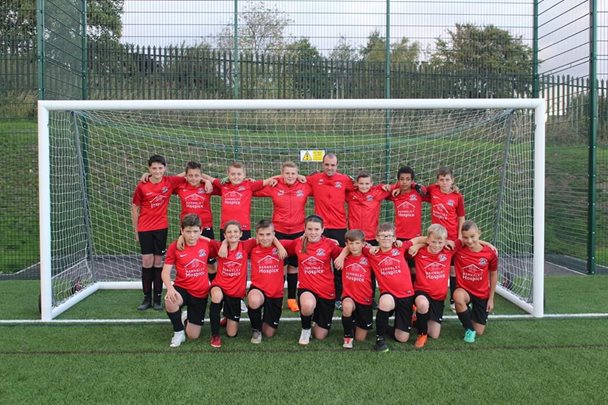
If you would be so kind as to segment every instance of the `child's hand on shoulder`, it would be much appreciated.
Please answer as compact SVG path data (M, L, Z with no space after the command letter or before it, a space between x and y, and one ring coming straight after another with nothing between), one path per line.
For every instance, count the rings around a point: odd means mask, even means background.
M392 244L396 247L399 248L403 246L403 242L400 240L394 240L396 241Z

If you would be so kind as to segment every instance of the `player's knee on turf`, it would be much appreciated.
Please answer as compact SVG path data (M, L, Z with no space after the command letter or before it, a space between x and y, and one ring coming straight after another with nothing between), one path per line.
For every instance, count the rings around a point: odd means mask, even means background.
M409 338L410 333L399 329L395 329L395 334L394 336L396 341L403 343L407 342Z
M435 321L429 320L428 323L427 332L428 336L429 336L434 339L438 339L440 335L441 329L441 323L439 323Z
M476 333L476 335L480 336L484 334L486 325L480 324L473 321L473 325Z
M232 320L228 319L227 321L226 330L226 335L230 337L234 337L237 335L239 326L239 322Z
M387 312L393 310L395 307L395 302L392 296L388 294L385 294L380 297L380 299L378 303L378 308L383 311Z
M420 295L415 299L416 311L423 314L428 312L429 310L429 303L428 299L424 296Z
M312 333L315 339L319 340L323 340L324 339L328 336L329 330L327 329L322 328L318 326L314 326L312 332L314 333Z
M342 300L342 312L344 316L351 316L356 306L353 300L349 298L345 298L347 299Z

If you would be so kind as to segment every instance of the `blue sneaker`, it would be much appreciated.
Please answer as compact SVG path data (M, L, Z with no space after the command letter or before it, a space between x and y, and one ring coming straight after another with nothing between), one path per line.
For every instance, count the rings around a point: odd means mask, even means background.
M475 343L476 333L474 330L467 329L466 331L465 329L464 340L467 343Z

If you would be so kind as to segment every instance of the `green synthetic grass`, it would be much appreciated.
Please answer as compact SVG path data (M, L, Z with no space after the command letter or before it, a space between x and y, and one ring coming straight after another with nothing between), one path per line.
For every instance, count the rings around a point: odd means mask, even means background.
M0 325L0 403L156 403L177 402L216 403L450 403L602 403L608 394L608 388L601 382L606 378L608 318L562 319L490 320L485 334L472 345L462 342L462 328L456 319L445 319L440 340L430 340L422 351L413 349L414 334L406 344L388 340L391 352L380 354L373 352L373 330L365 342L355 342L355 348L348 352L341 348L342 327L339 321L334 322L328 338L322 341L313 340L307 348L297 345L300 325L298 320L281 322L276 336L257 345L250 344L250 324L242 321L237 338L223 337L223 346L220 350L209 347L209 325L205 322L200 340L187 342L177 349L167 347L173 332L165 314L151 310L141 312L134 309L141 297L139 291L99 291L63 314L59 319L89 318L163 319L159 324L74 324ZM550 276L546 278L546 313L606 312L605 293L608 287L608 276ZM5 319L37 319L38 281L9 281L0 283L0 311ZM501 299L497 299L495 314L522 313ZM297 317L285 310L283 316Z
M210 348L207 325L200 340L186 343L177 349L168 348L171 332L168 325L0 326L3 338L0 350L0 402L5 403L146 403L188 402L203 403L439 403L602 403L608 393L604 383L608 349L605 339L608 323L605 319L585 320L499 321L488 324L488 333L469 346L462 341L462 330L454 323L446 323L440 339L430 341L422 351L415 351L411 342L403 344L389 341L391 352L379 354L372 351L372 340L357 344L353 350L346 352L340 346L340 332L336 326L325 341L313 340L307 348L297 345L298 324L281 324L277 336L257 346L248 343L249 331L244 323L240 337L224 340L221 350Z

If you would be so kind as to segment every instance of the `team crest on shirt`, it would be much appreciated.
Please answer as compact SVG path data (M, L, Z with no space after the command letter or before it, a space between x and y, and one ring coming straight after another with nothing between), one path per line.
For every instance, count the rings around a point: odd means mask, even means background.
M200 194L205 194L205 192L204 188L198 188L197 193Z
M447 205L450 205L448 206L453 207L455 204L454 200L448 200Z
M484 266L488 264L488 262L486 258L481 258L479 261L479 265L482 266Z
M368 202L373 201L374 198L373 195L368 195L367 194L366 199Z
M360 260L360 264L364 266L367 266L369 263L367 259L368 258L361 258Z
M296 197L303 197L304 195L303 191L301 190L297 190L296 195Z
M207 255L207 253L205 249L200 249L198 252L198 256L201 257L206 257Z
M163 194L168 192L168 187L164 186L163 186L161 191Z
M273 247L272 252L273 255L278 255L278 249L275 247Z
M418 200L418 196L415 194L411 194L409 197L409 201L416 201Z
M396 256L400 255L400 251L397 249L392 249L391 252L391 256Z
M334 185L336 186L334 187L339 189L343 187L341 186L343 186L341 181L336 181Z
M241 260L243 257L243 256L242 252L237 252L235 256L236 261L237 260Z
M445 254L440 254L438 257L439 261L441 262L445 262L447 259L447 255Z
M246 189L246 187L245 186L241 186L237 188L237 191L245 191Z
M319 248L315 253L316 256L325 256L326 252L325 253L325 249L321 248Z

